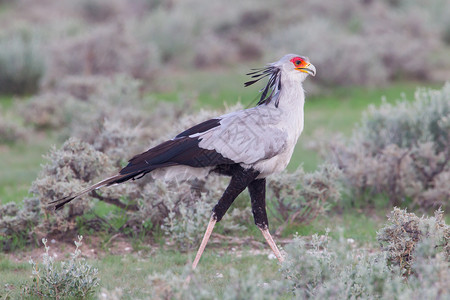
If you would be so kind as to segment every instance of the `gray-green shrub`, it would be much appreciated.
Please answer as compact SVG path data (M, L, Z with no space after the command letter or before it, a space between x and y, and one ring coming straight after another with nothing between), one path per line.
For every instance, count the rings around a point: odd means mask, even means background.
M419 218L413 213L408 213L404 210L398 208L394 208L389 217L388 221L385 225L377 234L377 239L380 243L383 249L387 254L387 258L390 263L399 266L404 274L410 275L415 259L417 248L425 239L431 252L428 252L429 257L435 257L438 253L442 253L449 262L450 260L450 226L446 225L444 219L444 214L442 210L437 210L434 217L425 217Z
M341 237L339 240L333 240L327 234L322 236L313 235L310 242L297 236L293 242L285 247L287 258L280 268L286 282L285 288L291 290L297 299L325 299L330 297L339 299L372 298L383 298L384 294L389 295L390 287L394 287L399 290L401 286L401 278L397 277L394 269L389 268L386 264L383 256L373 255L362 249L352 249L352 245Z
M126 159L148 147L143 141L149 141L150 145L157 143L156 138L171 137L167 131L186 108L162 104L154 109L154 117L150 117L146 111L151 111L154 103L142 99L140 91L141 83L126 76L118 76L111 79L93 80L99 83L86 100L80 101L72 98L61 90L55 93L47 93L34 98L25 104L22 110L22 115L29 123L41 128L56 127L66 125L66 129L61 131L61 135L79 137L67 140L60 149L54 148L47 157L48 161L40 175L32 184L31 191L41 202L44 207L52 200L56 200L80 190L97 180L115 173L125 163ZM75 218L82 222L83 214L93 203L86 200L94 198L117 206L126 210L126 227L136 228L138 233L152 216L151 224L159 226L169 212L165 210L149 210L144 207L154 207L153 202L146 200L146 184L152 180L150 175L142 180L104 189L91 195L86 195L61 212L53 213L41 224L44 232L65 232L76 227ZM186 118L180 122L189 125L196 120ZM109 215L110 220L121 216ZM149 196L149 199L160 200L153 198L157 194ZM142 211L152 213L143 216Z
M339 192L338 179L340 175L340 171L333 165L320 165L318 170L312 173L305 173L300 166L293 174L286 171L278 175L273 176L267 180L267 193L269 209L270 214L281 224L277 231L279 234L287 224L296 223L307 224L326 211L332 204L339 200L340 196Z
M59 81L66 76L83 75L99 75L110 76L116 74L124 74L147 81L151 81L159 65L154 53L150 46L137 43L136 38L130 33L130 29L126 26L116 26L107 24L102 26L96 26L93 30L82 33L74 37L69 37L63 40L57 40L54 45L50 46L51 59L43 83L47 87L53 87Z
M39 264L30 259L29 263L32 267L32 283L28 283L23 286L23 296L36 297L42 299L87 299L95 293L100 281L98 274L98 270L90 265L81 256L81 251L79 248L82 244L82 236L78 236L78 241L74 241L76 247L69 260L60 262L58 265L49 253L50 248L47 244L47 239L43 238L42 242L45 248L42 264Z
M281 270L285 277L296 298L305 299L325 299L329 298L348 299L421 299L429 297L440 297L444 298L450 296L450 288L446 282L450 273L449 260L442 246L437 248L435 241L431 244L427 238L418 241L411 265L411 275L405 279L403 270L399 266L391 264L390 253L372 251L362 248L354 248L346 239L332 240L327 235L320 236L314 235L310 243L297 237L293 242L285 247L287 258L283 264ZM420 219L420 226L426 227L431 218L427 220ZM395 243L399 245L398 240L389 239L389 243ZM388 223L387 228L392 225Z
M15 143L20 141L24 141L28 138L28 133L25 128L21 126L15 121L11 120L7 117L3 116L3 114L0 114L0 144L4 144Z
M0 93L7 94L16 94L20 95L33 93L38 90L40 81L46 70L46 65L41 43L39 39L31 35L17 33L4 36L0 36Z
M66 76L55 82L54 90L61 93L66 93L70 95L75 98L85 101L89 100L90 97L104 87L104 85L109 81L114 79L108 76L94 75L74 75L72 76Z
M77 6L81 13L82 17L88 21L93 22L104 22L109 20L113 18L117 15L118 11L117 3L116 1L94 0L85 0L77 2Z
M204 231L211 215L212 209L217 202L226 187L223 181L216 177L208 179L206 182L197 182L203 186L203 190L195 189L193 183L178 183L174 186L164 188L164 193L158 193L160 205L164 206L166 210L166 216L163 220L161 227L168 240L176 244L178 249L184 251L191 250L198 246L203 236ZM231 231L235 231L243 228L234 222L238 222L235 218L240 216L240 208L234 208L235 213L229 216L225 217L222 223L227 230ZM151 185L147 186L147 192ZM159 189L161 191L161 184Z
M42 170L38 177L32 184L30 191L40 202L41 206L48 209L48 203L84 189L86 182L90 182L98 178L99 174L112 173L112 165L110 159L104 154L96 150L90 145L75 138L71 138L62 145L61 149L53 148L51 152L47 155L48 162L44 165ZM84 195L80 200L76 201L66 209L58 212L52 212L46 211L48 217L41 221L41 225L45 232L65 232L74 228L74 219L78 216L82 215L89 207L92 207L92 202L86 201L89 197Z
M77 101L75 100L69 95L65 93L46 93L34 96L29 99L25 102L17 104L20 116L24 119L25 123L39 130L59 130L69 125L73 117L74 111L79 110Z
M39 224L41 215L41 209L39 201L37 198L26 198L23 204L23 208L19 208L16 203L11 202L0 206L0 249L3 251L11 251L29 244L35 237L34 227Z
M427 20L429 23L433 25L440 34L442 41L448 45L450 42L450 23L448 17L450 14L450 3L447 1L432 0L434 1L418 0L387 0L386 2L393 8L397 10L419 10L422 12L426 12Z
M184 185L177 187L176 197L183 196L177 203L170 199L162 199L169 210L167 217L163 221L161 228L169 240L174 242L181 251L191 250L198 246L211 214L214 198L203 193L203 195L191 190L190 186L184 186L185 193L178 193Z
M144 131L143 128L148 126L150 121L145 110L150 110L150 105L144 103L140 93L141 81L135 80L127 76L118 76L104 80L89 97L85 104L79 107L79 111L73 115L72 121L69 125L69 132L65 133L69 136L74 136L94 146L95 149L111 157L119 167L121 161L136 153L141 150L143 146L139 144L144 140L152 139L150 135L157 130Z
M365 113L360 124L354 131L352 137L348 140L333 140L329 146L329 158L342 169L347 184L355 193L355 197L361 199L367 192L371 195L379 193L387 195L393 204L397 205L408 199L412 199L413 205L424 208L446 206L450 197L450 191L448 184L450 177L450 82L440 90L429 90L419 89L415 95L415 101L409 102L404 99L396 104L383 103L379 108L372 106Z

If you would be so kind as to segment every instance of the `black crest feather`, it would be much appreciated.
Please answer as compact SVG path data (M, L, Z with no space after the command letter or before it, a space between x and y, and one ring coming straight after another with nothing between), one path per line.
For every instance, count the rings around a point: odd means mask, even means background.
M255 79L244 83L245 87L249 86L267 77L269 77L268 81L265 87L260 90L261 94L260 100L258 101L257 105L267 104L274 100L275 100L275 106L278 107L279 101L279 93L281 90L281 71L279 68L272 66L266 66L268 67L257 69L253 69L253 72L246 74L252 76L250 77Z

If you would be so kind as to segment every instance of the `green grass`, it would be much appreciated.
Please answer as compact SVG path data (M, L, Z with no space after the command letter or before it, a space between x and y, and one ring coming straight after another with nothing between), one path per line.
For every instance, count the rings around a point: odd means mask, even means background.
M100 287L112 292L119 286L122 291L122 299L149 299L155 296L155 292L161 292L163 282L152 282L152 275L169 273L177 275L186 274L196 253L182 253L175 251L159 249L155 254L138 256L134 254L124 255L107 255L100 259L88 260L88 263L99 269ZM275 260L268 260L266 255L255 255L244 250L243 255L239 257L233 254L227 256L223 249L216 249L209 247L205 252L195 275L201 280L205 280L210 284L211 288L220 292L231 279L232 274L231 269L240 272L245 272L252 267L257 267L260 274L268 281L279 278L277 263ZM0 259L0 295L6 295L5 285L10 284L12 288L10 292L11 298L19 297L21 283L31 283L31 265L25 262L16 263L8 260L3 255ZM223 274L222 278L217 277L218 273ZM41 262L40 258L35 261Z
M41 166L45 161L44 155L49 152L51 146L58 143L55 137L48 133L37 133L32 135L29 139L11 144L4 145L0 145L0 155L2 159L0 161L0 203L3 204L10 202L20 203L28 194L29 189L32 182L37 176L41 168ZM14 104L17 99L13 96L3 96L0 96L0 104L1 112L12 112L14 109Z
M14 101L13 97L2 95L0 95L0 107L3 111L4 110L11 108L14 102Z
M0 199L3 204L10 202L20 202L27 196L31 183L37 176L40 170L40 165L45 162L43 155L47 153L55 140L46 136L42 136L31 142L19 142L19 143L7 146L1 146L0 151L2 159L0 161Z
M4 255L0 255L0 293L1 299L6 298L7 295L10 295L11 299L15 299L19 298L20 288L20 284L28 280L31 274L31 267L28 263L24 262L13 262L5 257Z
M351 238L362 244L374 244L376 241L376 231L380 229L381 222L377 222L373 215L369 216L362 211L350 211L341 215L335 215L331 214L325 217L320 217L316 219L309 224L305 225L298 225L298 224L287 227L283 232L283 236L287 237L291 237L295 234L299 234L301 236L309 236L315 234L325 234L327 228L332 230L330 234L331 236L336 238L341 235L346 238Z
M146 298L154 296L155 283L151 281L151 274L164 274L169 272L176 275L181 275L189 268L191 261L195 255L194 253L185 254L173 251L161 251L146 257L138 257L129 255L124 257L116 256L108 256L95 264L99 268L104 288L108 290L114 290L115 287L123 287L123 299ZM231 278L230 270L234 269L242 272L249 269L252 266L257 266L262 275L268 280L276 278L277 272L273 271L277 269L277 263L272 260L267 260L266 255L255 255L247 253L240 257L229 255L217 254L216 249L210 249L204 255L199 266L197 276L210 283L212 289L220 291ZM221 273L224 278L217 279L217 273Z

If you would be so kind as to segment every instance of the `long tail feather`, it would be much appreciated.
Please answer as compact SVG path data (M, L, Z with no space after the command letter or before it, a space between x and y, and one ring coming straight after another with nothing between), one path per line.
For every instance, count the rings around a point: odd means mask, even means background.
M73 195L69 196L50 202L49 201L49 205L53 206L54 204L54 210L58 210L60 209L66 204L77 198L94 190L100 188L104 186L108 186L121 181L122 178L128 175L117 174L119 175L116 175L101 181L77 193Z

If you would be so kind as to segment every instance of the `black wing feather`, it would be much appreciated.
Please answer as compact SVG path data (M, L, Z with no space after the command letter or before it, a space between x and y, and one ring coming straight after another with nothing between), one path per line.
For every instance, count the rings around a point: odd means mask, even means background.
M198 133L204 132L209 130L220 125L220 119L212 119L205 121L190 128L177 135L175 138L185 137L188 136Z
M199 138L181 137L167 141L147 151L132 158L127 166L122 169L119 173L123 175L134 174L133 177L140 174L147 173L157 168L179 165L184 165L194 167L201 167L214 166L220 164L231 164L236 162L224 157L219 153L213 150L209 150L199 147Z

